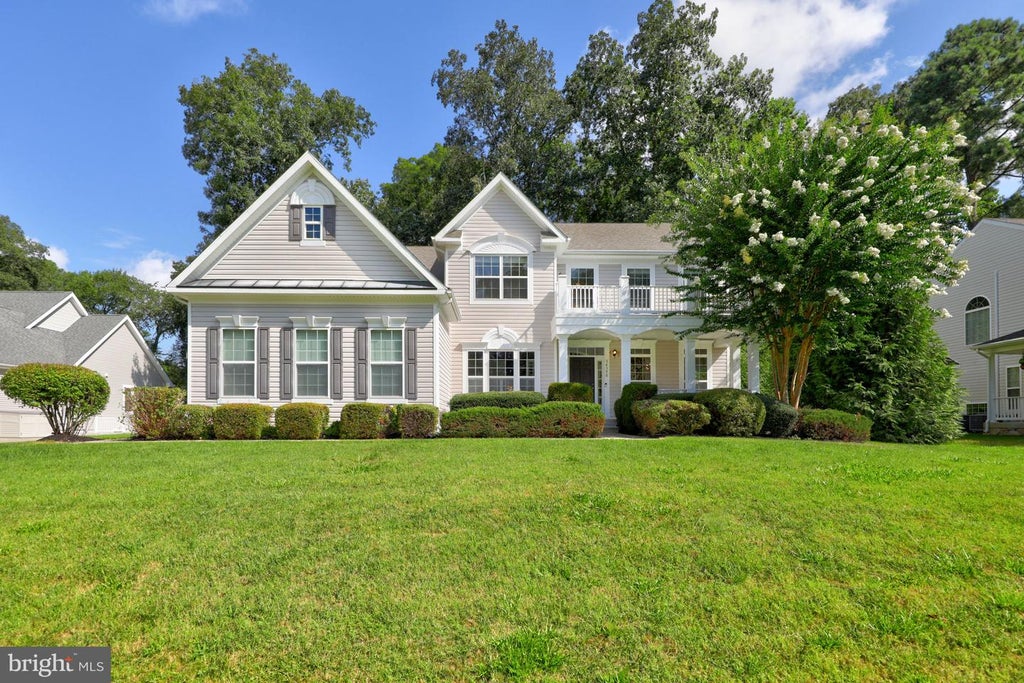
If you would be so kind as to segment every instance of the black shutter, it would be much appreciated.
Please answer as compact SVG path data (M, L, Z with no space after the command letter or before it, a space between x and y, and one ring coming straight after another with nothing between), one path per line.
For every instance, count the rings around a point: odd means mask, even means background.
M323 208L323 222L324 240L336 240L336 207L333 205L325 205Z
M342 347L342 328L332 328L330 331L330 357L331 361L330 368L331 398L335 400L339 400L343 399Z
M293 330L290 328L282 328L280 342L280 400L292 400L293 364Z
M301 241L303 234L303 205L291 205L289 208L289 241Z
M207 329L206 350L206 398L209 400L216 400L219 396L219 349L220 339L219 328L212 327Z
M356 328L355 333L356 382L355 393L355 400L366 400L368 396L367 386L368 376L368 328Z
M417 397L417 361L416 338L416 329L407 329L405 332L405 378L406 390L405 395L407 400L415 400Z
M269 400L269 328L263 327L257 328L257 358L258 362L257 367L257 397L261 400Z

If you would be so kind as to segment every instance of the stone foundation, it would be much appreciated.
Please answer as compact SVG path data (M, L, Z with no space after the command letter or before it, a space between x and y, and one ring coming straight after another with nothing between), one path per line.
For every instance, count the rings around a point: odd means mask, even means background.
M1020 436L1024 435L1024 422L1018 421L1008 422L1010 421L996 421L987 423L986 428L987 433L991 435L1009 435Z

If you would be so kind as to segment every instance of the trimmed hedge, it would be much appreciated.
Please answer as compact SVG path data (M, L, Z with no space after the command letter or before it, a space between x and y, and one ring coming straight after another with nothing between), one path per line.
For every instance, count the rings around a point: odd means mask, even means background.
M125 390L125 413L132 432L138 437L146 439L173 439L171 425L177 409L185 401L185 391L179 388L157 387L134 387Z
M451 397L449 405L451 411L459 410L476 407L487 407L520 408L544 403L546 399L544 395L538 392L524 391L508 391L506 392L482 392L457 394Z
M432 405L418 404L404 404L397 407L396 413L399 435L403 438L426 438L433 437L437 432L439 413L438 408Z
M389 425L392 421L392 409L390 405L375 403L349 403L342 408L339 427L339 439L379 439L386 438L389 430Z
M214 407L202 405L178 405L169 421L166 438L173 439L188 440L209 439L213 438L213 419Z
M336 439L340 438L340 420L335 420L323 431L322 438L327 439Z
M799 417L798 411L787 403L780 401L773 396L760 394L755 394L764 404L766 411L764 423L760 431L760 435L775 438L783 438L792 435Z
M592 402L594 397L594 389L589 385L583 383L569 382L565 383L559 382L549 384L547 399L549 401Z
M214 438L224 440L257 440L262 438L264 429L268 427L273 410L270 406L248 403L230 403L217 406L214 410L212 419Z
M638 383L627 383L622 389L621 397L614 402L614 411L617 422L618 432L626 434L639 434L639 429L633 416L632 407L634 402L651 398L657 393L657 385L649 383Z
M689 435L706 426L711 420L710 414L705 407L694 402L678 400L664 400L656 398L634 402L632 408L634 419L641 433L648 436L682 436Z
M712 420L702 433L720 436L735 436L750 437L759 433L764 423L766 410L762 401L752 393L740 389L718 388L698 393L694 398L694 402L707 407Z
M797 430L800 437L805 439L855 442L864 442L870 439L872 421L865 416L829 409L800 409Z
M46 418L55 436L70 436L78 434L84 427L88 419L100 413L106 405L110 394L109 384L102 375L85 367L59 364L27 363L12 368L0 377L0 389L11 398L26 406L39 408Z
M523 437L558 438L585 438L599 436L604 428L604 416L600 405L590 403L558 401L522 408L477 407L448 412L441 417L442 437L458 438Z
M653 400L668 401L666 400L687 401L692 402L697 393L694 392L669 392L665 393L659 393L652 397Z
M299 402L282 405L275 412L275 423L279 439L319 439L327 427L329 419L329 410L327 405L311 402Z

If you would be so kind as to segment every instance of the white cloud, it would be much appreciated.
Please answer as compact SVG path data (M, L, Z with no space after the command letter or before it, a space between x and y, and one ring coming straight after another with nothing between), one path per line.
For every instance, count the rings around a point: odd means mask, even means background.
M841 69L850 57L867 48L877 45L887 33L888 10L895 0L707 0L708 10L719 9L716 35L711 42L717 53L725 57L742 52L747 56L751 67L774 68L774 95L795 97L801 106L809 107L804 100L811 98L819 102L825 90L818 85ZM876 63L866 73L876 73L880 66Z
M157 251L151 251L129 266L126 272L140 280L158 286L164 286L170 281L173 259L170 255Z
M54 246L49 246L46 254L47 258L57 265L60 269L65 269L71 260L67 251L61 248Z
M838 97L861 84L869 86L878 82L888 74L888 56L874 59L869 69L851 72L833 85L826 88L808 93L801 99L801 104L812 118L823 118L827 112L829 104Z
M145 7L146 12L162 20L174 23L187 23L205 14L218 13L239 13L246 10L246 0L149 0Z

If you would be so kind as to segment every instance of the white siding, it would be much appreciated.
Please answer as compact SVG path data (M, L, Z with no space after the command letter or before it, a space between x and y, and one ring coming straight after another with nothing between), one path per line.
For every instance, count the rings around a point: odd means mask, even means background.
M127 326L122 326L110 337L88 358L81 365L99 373L106 378L110 387L110 397L104 410L92 420L87 429L88 433L106 433L126 431L127 427L122 421L124 408L123 401L123 391L125 387L144 386L163 386L165 382L158 368L151 360Z
M438 369L439 384L438 389L438 402L443 410L447 410L450 399L453 393L452 386L452 359L453 351L451 345L451 338L447 325L442 321L437 326L438 338L438 347L437 351L439 368Z
M331 316L331 327L342 329L342 371L345 378L343 400L293 398L295 402L311 400L323 401L330 406L332 420L337 419L343 404L354 401L355 381L355 329L366 326L366 317L395 316L406 317L406 329L415 328L417 332L417 398L415 402L429 404L433 402L433 303L416 304L372 303L348 304L327 303L318 305L298 301L294 304L280 303L254 304L250 303L226 304L192 303L189 379L192 403L215 405L217 401L206 401L206 328L219 326L216 316L234 315L259 316L259 327L269 327L269 400L261 402L275 407L288 402L280 400L280 329L292 326L292 316ZM219 402L232 402L242 399L224 398ZM386 399L371 399L375 402L391 402Z
M75 307L73 303L69 300L62 305L45 319L38 324L37 327L62 332L67 329L78 320L83 317Z
M336 221L336 241L324 241L322 246L303 246L300 242L288 240L288 198L285 198L234 245L205 275L206 279L324 279L391 281L423 280L422 276L405 265L397 255L352 212L343 204L337 204Z

